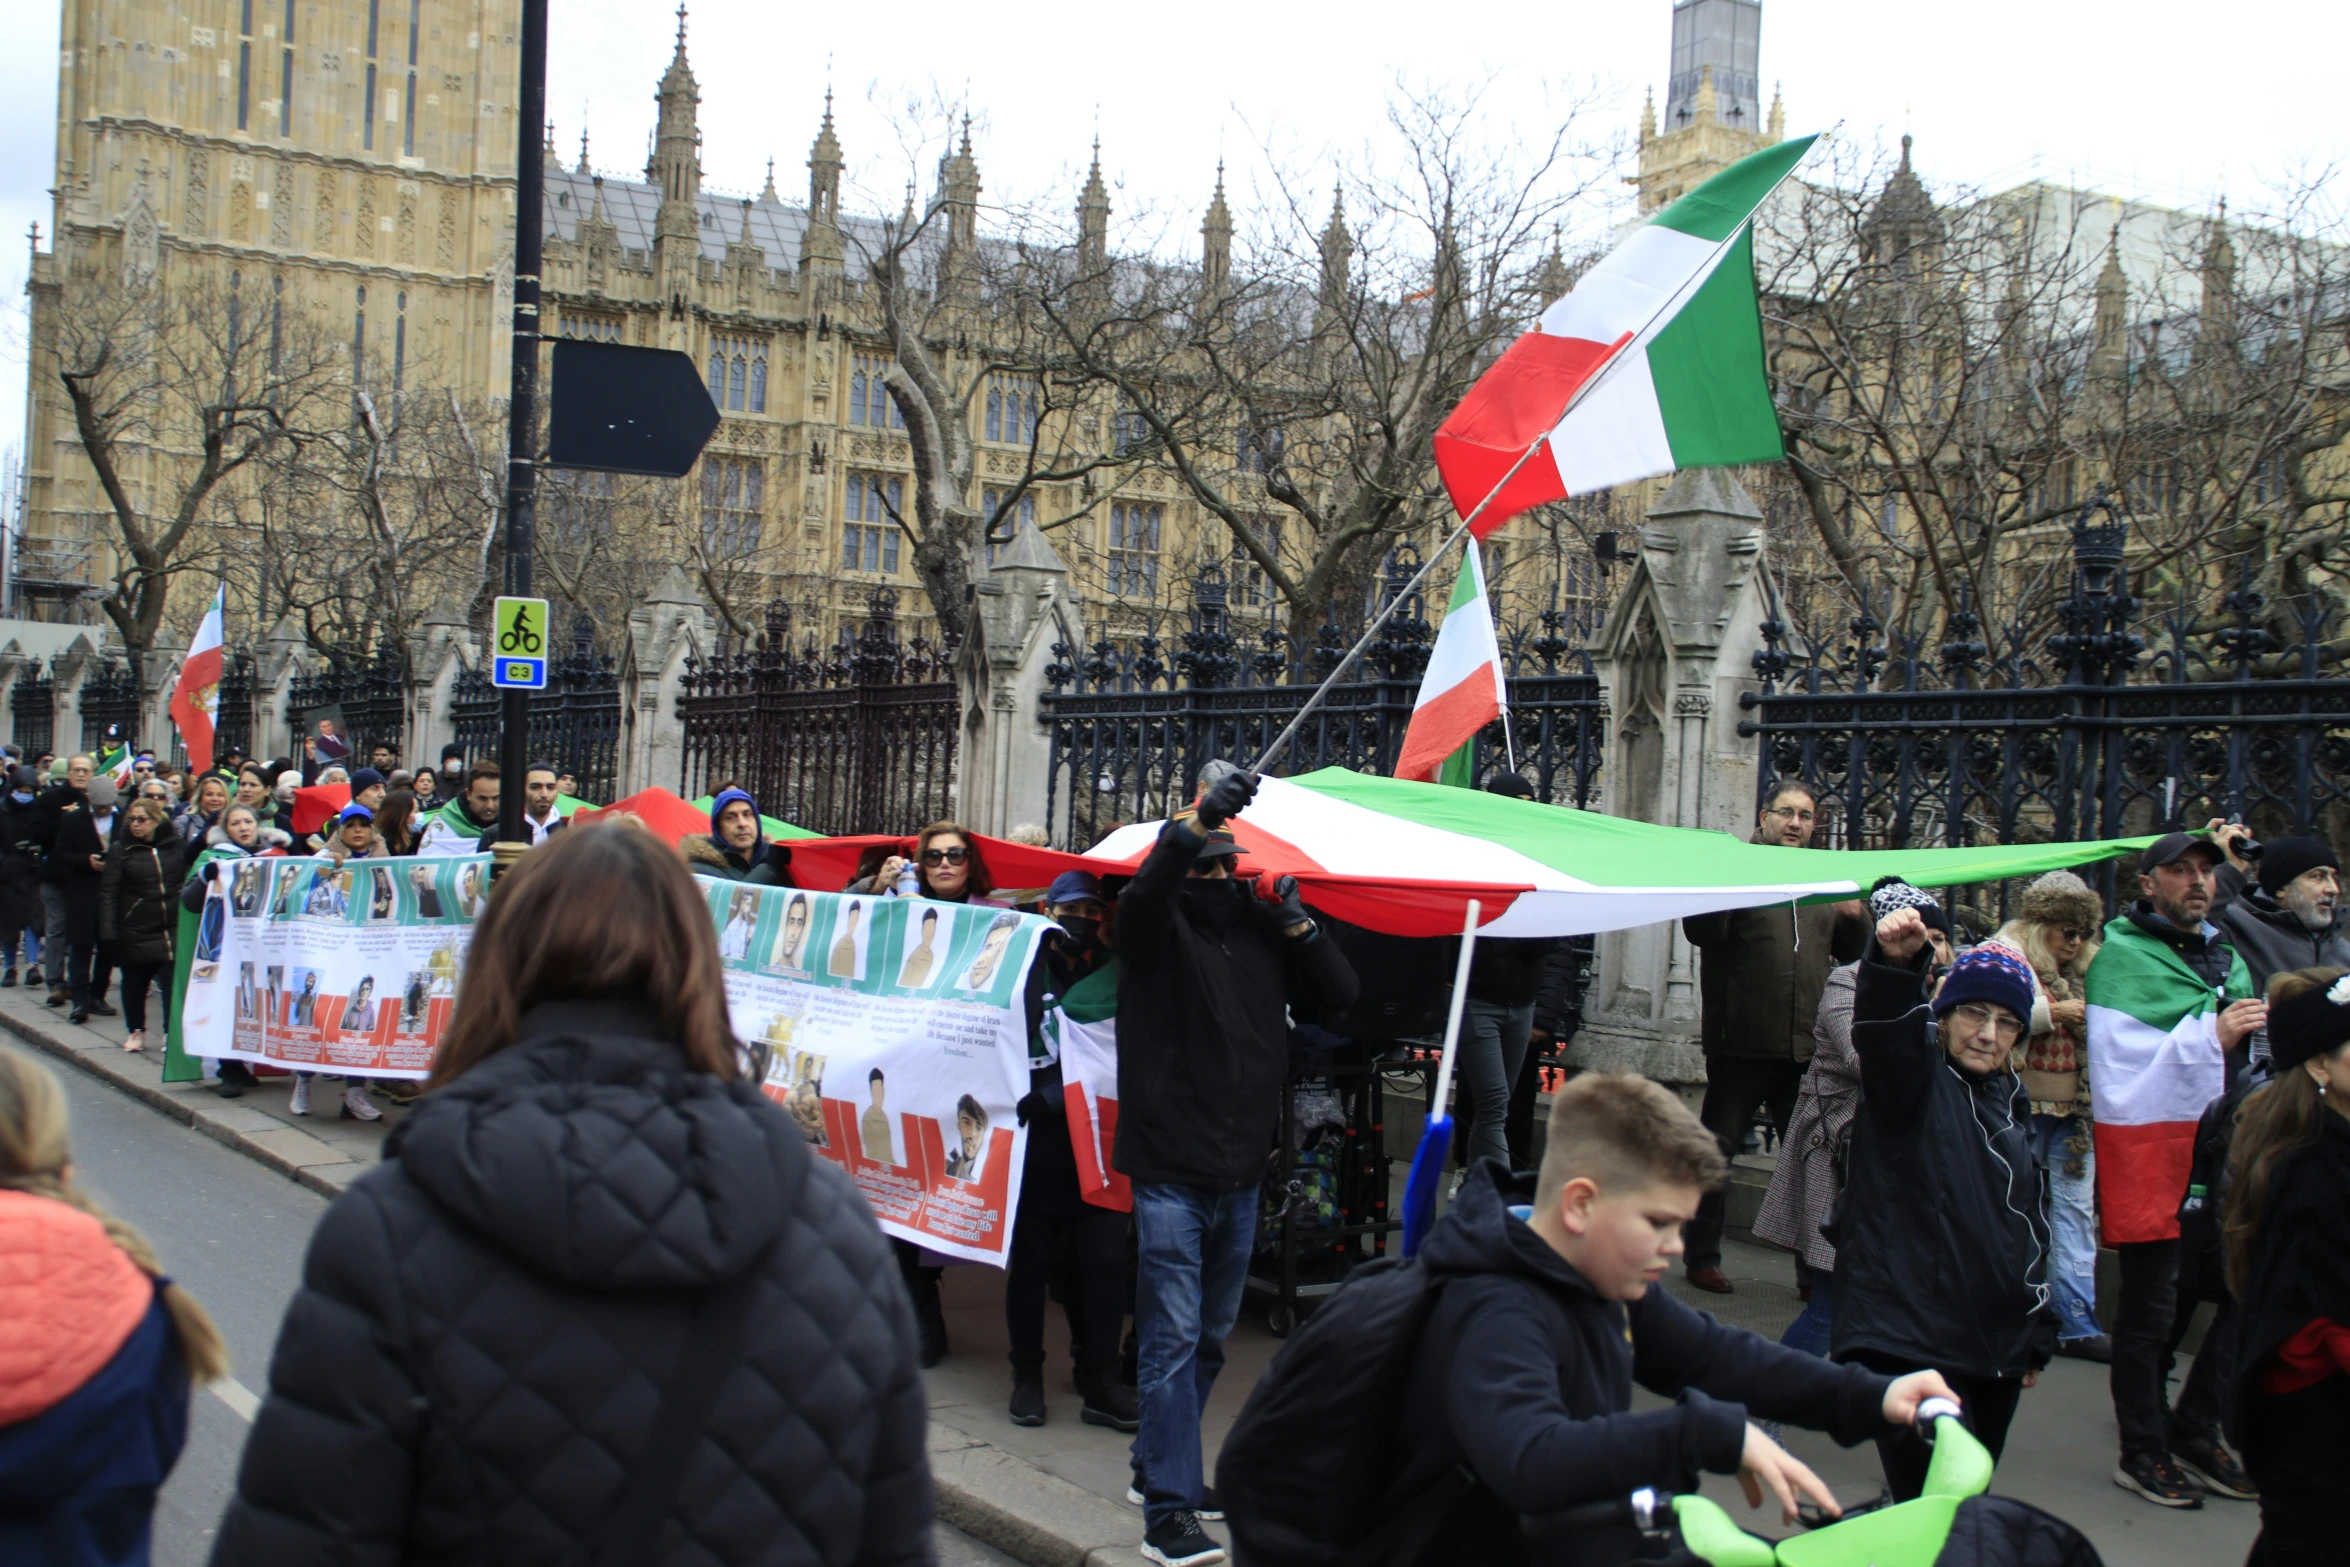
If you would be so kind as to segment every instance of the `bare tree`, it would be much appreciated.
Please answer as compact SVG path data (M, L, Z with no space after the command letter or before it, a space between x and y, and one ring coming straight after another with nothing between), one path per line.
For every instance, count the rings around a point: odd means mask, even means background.
M114 526L116 570L100 603L129 650L151 649L165 619L172 579L181 571L206 564L217 544L208 527L223 486L268 455L296 453L322 437L347 411L348 366L339 345L304 312L281 312L204 281L88 277L77 280L56 323L51 366L66 394L79 438Z

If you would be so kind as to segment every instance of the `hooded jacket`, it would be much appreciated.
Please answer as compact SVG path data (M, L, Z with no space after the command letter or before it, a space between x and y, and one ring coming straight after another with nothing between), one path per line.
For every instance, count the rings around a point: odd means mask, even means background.
M1419 1253L1438 1297L1413 1359L1398 1427L1394 1496L1415 1497L1464 1465L1474 1482L1452 1505L1421 1559L1427 1564L1621 1561L1630 1532L1586 1531L1574 1539L1529 1543L1520 1520L1628 1495L1641 1486L1690 1491L1701 1472L1736 1473L1749 1418L1773 1419L1823 1430L1847 1447L1880 1434L1887 1377L1792 1350L1697 1311L1657 1284L1630 1305L1604 1300L1524 1219L1535 1177L1507 1175L1497 1160L1476 1164ZM1675 1401L1668 1407L1632 1411L1634 1384Z
M688 836L678 846L692 873L717 879L761 885L792 886L789 868L792 854L787 844L765 841L763 834L748 851L737 851L718 832L718 816L729 805L738 801L750 805L756 818L757 802L745 791L729 787L712 799L709 835Z
M1872 939L1857 969L1852 1037L1863 1090L1837 1232L1831 1355L1840 1361L1861 1353L1972 1376L2016 1377L2047 1363L2054 1348L2047 1282L2048 1234L2031 1147L2027 1091L2011 1069L1972 1077L1950 1061L1927 1009L1925 953L1914 966L1894 966Z
M0 1285L0 1316L10 1327L0 1351L0 1561L95 1567L146 1562L156 1494L185 1444L191 1382L155 1282L130 1261L93 1215L47 1196L0 1191L0 1250L10 1261Z
M1355 1001L1359 983L1344 954L1318 927L1299 938L1283 933L1277 910L1243 881L1186 879L1206 838L1186 820L1171 821L1119 901L1118 1080L1120 1112L1112 1164L1133 1180L1231 1191L1256 1186L1275 1145L1281 1089L1288 1066L1288 1006L1339 1011Z
M2332 922L2324 930L2312 931L2298 916L2257 885L2248 884L2233 866L2222 867L2218 874L2218 896L2209 918L2244 960L2256 995L2263 994L2272 975L2309 967L2350 967L2350 938L2344 935L2344 914L2339 906Z
M1700 950L1701 1046L1707 1056L1808 1062L1812 1053L1814 1024L1830 968L1858 958L1868 925L1841 905L1768 905L1683 919L1684 936Z
M931 1560L932 1497L925 1450L926 1408L910 1307L884 1238L844 1172L812 1155L791 1120L753 1087L692 1071L639 1004L602 1000L544 1004L524 1016L519 1038L422 1102L386 1139L383 1162L335 1201L315 1233L215 1549L215 1563L355 1567L408 1562L493 1567L592 1562L686 1353L696 1302L756 1266L761 1277L743 1338L647 1560L667 1564L916 1564Z

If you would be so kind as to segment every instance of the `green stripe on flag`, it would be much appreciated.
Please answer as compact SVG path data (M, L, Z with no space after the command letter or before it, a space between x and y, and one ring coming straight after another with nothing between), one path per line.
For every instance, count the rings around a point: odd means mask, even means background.
M1733 164L1683 196L1651 220L1655 224L1717 243L1730 237L1769 192L1807 152L1817 136L1807 136L1762 149Z
M1776 461L1784 456L1780 426L1770 392L1753 270L1751 228L1733 243L1679 313L1657 333L1646 350L1655 393L1675 464L1682 468Z
M2107 924L2104 945L2089 970L2087 996L2094 1005L2124 1013L2157 1030L2166 1033L2186 1017L2215 1009L2217 1002L2212 988L2173 950L2122 917ZM2231 971L2229 989L2231 995L2250 995L2249 978L2238 957Z

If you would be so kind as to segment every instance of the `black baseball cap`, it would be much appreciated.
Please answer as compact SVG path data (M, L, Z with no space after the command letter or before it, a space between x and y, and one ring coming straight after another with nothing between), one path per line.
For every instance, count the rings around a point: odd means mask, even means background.
M2224 854L2218 845L2205 835L2185 832L2174 832L2157 839L2145 852L2140 865L2141 871L2150 871L2174 862L2189 853L2199 851L2207 855L2214 866L2224 862Z
M1199 859L1226 856L1237 856L1244 852L1231 832L1219 829L1206 834L1206 841L1195 857Z

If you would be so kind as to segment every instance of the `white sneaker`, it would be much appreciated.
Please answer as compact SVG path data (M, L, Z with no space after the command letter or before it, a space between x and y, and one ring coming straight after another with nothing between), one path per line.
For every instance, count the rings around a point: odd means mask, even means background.
M342 1115L364 1121L373 1121L382 1118L383 1111L374 1104L363 1085L353 1084L346 1088L343 1098Z
M292 1114L300 1116L308 1116L311 1112L311 1077L304 1075L297 1075L294 1081L289 1108Z

